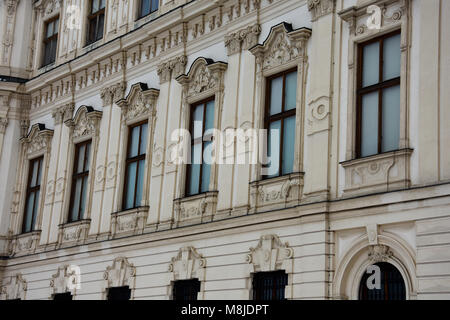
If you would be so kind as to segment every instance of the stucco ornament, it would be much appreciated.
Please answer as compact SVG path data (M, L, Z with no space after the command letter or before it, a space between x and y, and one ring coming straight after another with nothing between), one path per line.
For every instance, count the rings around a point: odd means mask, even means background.
M260 239L256 248L250 248L250 252L246 258L246 262L253 265L255 271L260 271L265 272L270 271L274 271L282 269L286 269L285 263L289 260L293 258L293 249L289 247L288 243L282 243L277 235L263 235Z
M108 266L104 274L104 279L106 280L108 288L115 287L129 286L130 287L134 286L134 281L136 274L136 267L132 264L124 257L118 257L113 262L112 266Z
M190 246L187 246L180 249L176 257L172 258L167 271L171 272L174 280L186 280L196 278L203 279L203 275L206 264L206 260L198 253L194 247Z

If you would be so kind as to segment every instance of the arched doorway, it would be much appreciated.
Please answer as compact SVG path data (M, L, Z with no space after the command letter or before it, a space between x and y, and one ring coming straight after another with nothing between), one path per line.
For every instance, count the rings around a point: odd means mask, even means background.
M382 262L374 264L380 268L380 288L369 289L367 282L368 278L372 276L375 273L364 273L360 283L359 290L359 300L406 300L406 294L405 283L403 278L401 274L396 267L389 263Z

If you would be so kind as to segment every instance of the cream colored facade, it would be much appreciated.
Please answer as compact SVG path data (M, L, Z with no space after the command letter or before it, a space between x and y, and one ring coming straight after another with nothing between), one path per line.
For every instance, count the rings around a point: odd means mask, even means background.
M171 299L173 281L194 278L201 280L199 299L251 299L253 272L283 270L288 274L287 299L357 299L360 280L368 265L382 261L392 263L403 275L407 299L450 299L450 89L450 0L161 0L158 12L137 20L138 0L106 0L104 39L85 47L87 0L0 0L0 178L0 282L2 299L51 299L54 293L66 292L70 264L80 268L80 287L70 290L76 299L105 299L108 287L129 285L133 299ZM216 104L215 127L224 133L228 129L264 128L265 78L296 66L298 72L294 174L262 181L260 164L213 165L209 193L185 198L186 167L170 161L174 146L170 133L188 126L190 104L213 96ZM401 30L400 150L360 159L355 159L357 52L358 44L395 30ZM149 123L143 198L140 209L121 211L128 126L144 120ZM84 221L67 224L75 143L93 139L86 215ZM21 234L29 160L44 156L37 227L35 232ZM56 63L40 69L45 21L60 16ZM367 28L370 4L382 9L380 29ZM73 20L72 6L79 9L80 21Z

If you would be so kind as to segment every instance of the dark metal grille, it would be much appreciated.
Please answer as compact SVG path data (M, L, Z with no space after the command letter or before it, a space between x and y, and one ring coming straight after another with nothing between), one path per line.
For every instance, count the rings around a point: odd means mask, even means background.
M371 274L365 273L360 282L359 297L360 300L406 300L406 295L405 284L402 276L398 270L392 265L388 263L378 263L374 264L381 268L381 289L369 289L367 285L367 281Z
M283 271L277 271L275 272L262 272L254 274L253 279L253 300L285 300L285 288L288 283L288 275Z
M131 296L131 291L129 287L127 286L123 286L125 287L117 287L109 288L108 291L108 295L107 299L113 301L125 301L130 300Z
M66 292L66 293L55 294L53 297L53 300L56 301L69 301L73 300L72 294L70 292Z
M196 279L192 280L185 280L177 281L174 283L173 290L173 299L177 301L196 301L198 296L198 294L200 291L200 281Z

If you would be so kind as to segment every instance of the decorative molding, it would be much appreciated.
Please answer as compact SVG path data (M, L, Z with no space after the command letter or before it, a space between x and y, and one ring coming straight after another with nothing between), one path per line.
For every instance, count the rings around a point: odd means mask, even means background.
M6 0L5 3L6 7L3 25L3 36L2 43L1 60L0 65L9 66L11 58L13 44L14 40L15 26L17 10L18 5L21 0Z
M82 220L65 224L59 225L58 246L63 246L80 245L84 244L88 237L90 225L91 220Z
M246 262L253 265L253 269L252 272L266 272L271 271L284 270L288 273L292 271L292 263L294 252L292 248L290 248L287 242L283 244L277 235L262 235L256 248L250 248L250 252L246 258Z
M16 275L10 276L8 281L2 286L0 292L2 300L14 300L16 299L25 300L26 293L27 289L27 281L23 277L21 273L17 273Z
M0 134L5 134L7 126L8 126L8 119L3 117L0 117Z
M172 281L183 280L198 279L202 282L205 278L206 261L201 254L199 254L195 248L191 246L187 246L180 249L176 257L172 258L168 270L171 274L170 278Z
M73 129L72 136L72 140L75 141L82 139L86 137L98 137L100 128L100 123L102 116L102 112L94 110L91 106L81 106L77 111L73 119L66 120L64 123L69 127Z
M26 255L35 253L40 241L41 231L37 230L32 232L18 235L12 237L9 243L8 253L11 257L18 256Z
M198 195L190 197L179 199L174 200L174 210L176 221L179 226L183 225L201 223L211 221L216 210L218 198L218 192L216 191L214 192L208 192Z
M308 0L308 8L312 15L312 21L315 21L321 17L329 14L333 12L335 7L335 0Z
M106 288L117 287L129 286L131 290L135 284L136 271L136 267L132 264L124 257L119 257L114 260L112 266L108 266L104 274L104 279L106 282Z
M159 90L151 88L149 89L146 84L142 83L137 83L132 86L128 95L126 98L118 100L116 103L122 110L123 117L122 119L126 124L133 122L139 121L145 119L154 118L156 114L156 102L159 95Z
M74 108L75 110L75 105L74 103L71 103L64 105L55 110L52 114L52 116L54 119L55 125L59 125L68 120L72 119Z
M100 94L101 98L103 101L103 106L110 106L115 102L120 100L124 98L124 96L126 88L126 83L124 82L120 82L113 85L105 87L106 88L101 89Z
M310 135L321 132L325 131L330 130L330 109L331 97L323 96L319 98L314 100L309 103L309 107L307 115L307 134Z
M129 236L135 235L142 234L144 231L147 215L148 215L149 207L139 207L139 208L122 212L112 214L111 223L111 234L113 238Z
M283 66L293 61L302 60L306 59L307 42L311 35L311 30L306 28L301 28L296 30L292 30L292 26L286 23L282 23L273 27L263 44L259 44L249 49L256 57L256 61L260 70L268 70Z
M157 72L160 79L160 84L162 84L176 78L185 72L187 61L187 55L181 55L159 65Z
M27 136L21 139L21 142L26 145L27 154L31 156L35 154L49 152L51 147L51 140L53 136L53 130L46 129L44 124L36 124L32 126L30 131Z
M386 262L393 257L393 253L389 247L385 245L371 245L369 248L368 258L371 263L373 264L381 262Z
M80 287L80 275L77 271L75 267L70 265L64 265L66 266L59 267L56 274L52 275L50 282L50 287L52 288L53 294L57 294L69 292L73 294L76 289Z
M225 36L225 45L227 49L228 56L241 52L241 50L247 50L254 46L258 43L258 38L261 32L261 27L258 23L253 25L234 32L230 33Z

